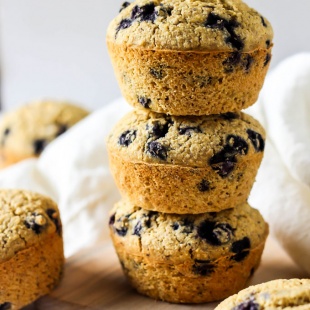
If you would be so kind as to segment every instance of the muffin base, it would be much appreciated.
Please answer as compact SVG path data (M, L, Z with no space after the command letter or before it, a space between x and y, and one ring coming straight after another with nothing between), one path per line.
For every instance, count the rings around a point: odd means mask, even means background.
M187 51L150 50L122 45L107 41L108 48L116 76L123 95L128 102L136 108L149 108L153 111L173 115L207 115L238 111L246 108L255 103L261 90L271 57L271 47L264 49L258 49L247 53L235 52L209 52Z
M262 157L262 153L257 153L249 160L243 159L243 161L237 164L234 170L228 177L224 178L220 177L211 167L199 168L173 165L136 163L128 162L110 152L110 168L115 180L116 184L122 195L132 203L144 209L166 213L189 214L196 214L208 212L217 212L234 207L246 201L253 185ZM209 185L209 190L204 191L198 190L202 180L206 180Z
M202 303L220 300L232 295L243 289L259 265L265 242L265 240L260 245L250 251L249 255L242 262L236 262L231 259L231 256L221 257L216 263L217 266L211 274L202 275L197 275L191 272L192 263L188 264L176 265L172 262L158 263L150 257L135 255L131 253L127 253L124 245L120 243L114 245L125 274L134 288L140 293L155 299L161 300L173 303Z
M1 276L0 287L0 304L11 303L11 310L19 309L31 303L40 297L52 291L59 282L63 271L64 258L63 253L63 239L56 234L48 239L43 240L38 244L32 246L24 250L17 252L15 256L6 261L0 263L0 272Z

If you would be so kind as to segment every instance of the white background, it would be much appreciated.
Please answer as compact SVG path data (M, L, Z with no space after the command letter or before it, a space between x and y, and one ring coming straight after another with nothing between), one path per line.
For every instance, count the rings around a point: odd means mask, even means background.
M109 21L116 15L123 0L0 0L0 23L1 89L2 105L6 110L35 98L48 97L73 100L93 109L99 108L120 95L108 56L105 43L105 34ZM287 56L302 51L310 51L309 18L310 0L249 0L245 1L257 9L272 22L275 33L273 66Z

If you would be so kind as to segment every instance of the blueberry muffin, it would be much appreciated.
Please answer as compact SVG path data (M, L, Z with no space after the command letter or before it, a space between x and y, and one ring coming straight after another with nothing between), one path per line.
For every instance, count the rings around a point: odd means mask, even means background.
M148 210L179 214L192 213L217 212L224 209L231 208L246 201L252 186L263 155L265 136L264 130L258 122L250 116L240 112L217 115L184 117L180 116L170 116L142 110L136 110L127 114L113 129L108 139L108 146L110 161L110 168L120 192L133 203Z
M244 310L283 309L288 310L292 309L305 310L310 310L310 279L293 279L287 280L279 279L247 288L235 295L230 297L221 303L215 310Z
M26 305L31 303L38 298L50 292L59 282L62 274L64 259L63 252L62 227L57 206L53 201L46 197L28 191L12 190L0 190L0 237L1 241L0 262L0 272L1 276L0 287L0 309L20 309Z
M27 158L38 157L48 144L90 113L84 109L67 102L60 102L52 100L44 100L42 101L35 101L22 106L11 112L4 115L0 122L0 169Z
M271 58L271 52L273 36L273 30L268 20L239 0L197 0L193 1L185 0L137 0L132 3L125 2L118 16L110 23L107 33L107 45L120 87L124 96L129 103L135 107L173 115L207 115L238 111L250 106L256 101L264 80Z
M109 224L112 238L117 253L124 271L133 286L139 292L153 298L176 303L201 303L219 300L227 297L245 287L246 283L258 266L268 232L268 227L259 212L245 203L234 208L216 213L207 213L196 215L188 215L168 214L145 210L135 206L124 200L117 204L112 211Z

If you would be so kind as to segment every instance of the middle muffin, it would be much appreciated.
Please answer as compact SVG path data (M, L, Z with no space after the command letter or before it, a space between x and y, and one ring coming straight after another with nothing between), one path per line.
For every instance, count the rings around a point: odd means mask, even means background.
M108 139L108 145L111 171L122 194L133 203L145 209L167 213L190 214L209 212L218 212L222 210L235 207L247 200L263 156L265 135L264 130L257 120L242 112L205 116L171 116L138 110L129 113L116 125Z

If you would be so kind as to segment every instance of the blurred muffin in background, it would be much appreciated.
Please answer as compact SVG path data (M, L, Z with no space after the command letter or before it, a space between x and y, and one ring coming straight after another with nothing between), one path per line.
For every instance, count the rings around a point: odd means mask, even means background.
M30 102L8 113L4 114L0 122L0 168L3 168L27 158L38 157L49 143L62 134L79 121L88 115L90 112L74 104L64 101L60 101L48 99L35 101Z

